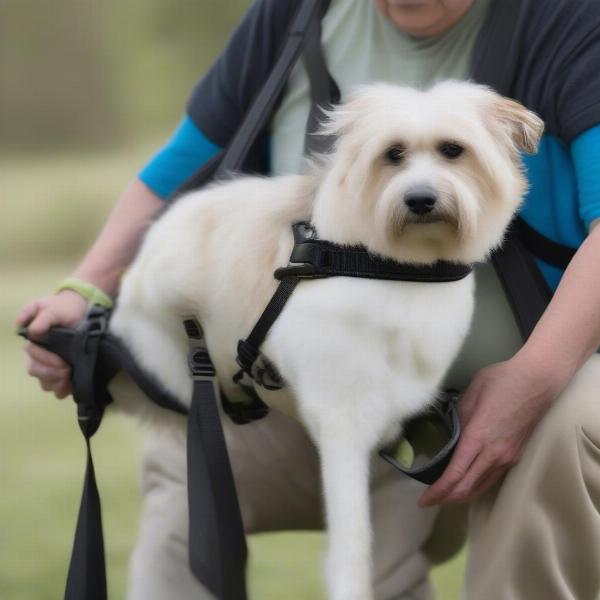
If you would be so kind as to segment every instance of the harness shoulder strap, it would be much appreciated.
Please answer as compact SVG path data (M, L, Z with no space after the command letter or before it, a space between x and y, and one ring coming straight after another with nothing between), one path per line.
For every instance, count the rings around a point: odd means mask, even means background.
M247 155L260 132L265 129L290 73L308 42L307 33L316 27L320 28L320 20L330 4L330 0L304 0L300 5L292 22L280 54L267 79L244 117L243 121L226 149L215 156L178 188L174 194L175 198L186 192L200 187L215 178L226 177L241 170Z
M490 10L479 37L475 49L476 54L472 64L472 75L477 82L489 85L503 95L510 96L521 49L521 42L527 14L531 0L493 0Z
M480 35L480 40L485 40L485 45L478 44L479 53L474 60L473 75L476 81L490 85L503 95L510 96L521 50L521 42L526 21L530 0L495 0L483 30ZM513 223L502 247L492 255L492 261L510 304L523 340L527 339L544 311L551 297L551 292L532 256L518 234L517 225Z
M576 252L576 248L570 247L556 242L541 234L532 227L521 217L517 217L514 222L514 227L516 232L527 248L535 256L548 264L564 270L568 265Z

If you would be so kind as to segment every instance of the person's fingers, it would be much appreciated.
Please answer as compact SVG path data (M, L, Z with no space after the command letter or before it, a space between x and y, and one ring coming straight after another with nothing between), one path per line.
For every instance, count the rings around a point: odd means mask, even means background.
M45 391L53 391L53 389L56 383L55 381L47 379L43 379L38 377L38 382L41 388Z
M17 326L24 326L28 324L32 319L39 311L41 307L41 299L36 299L24 305L18 313L16 318L16 322Z
M475 499L484 494L491 488L499 482L506 474L510 467L502 466L504 467L499 467L493 471L491 471L487 478L482 481L473 491L470 498L466 501L470 502Z
M68 369L69 367L67 363L59 356L31 342L27 342L25 345L25 351L31 359L47 366L59 369Z
M482 495L499 482L504 476L511 466L499 466L489 471L484 478L482 478L472 490L460 500L453 500L447 497L447 502L451 502L468 503L473 501Z
M437 503L439 499L444 497L461 481L480 452L482 444L480 440L472 435L469 434L467 429L460 440L452 458L449 464L438 481L431 485L419 500L419 506L429 506Z
M482 451L477 457L461 481L456 484L454 488L448 491L445 497L438 497L438 502L462 502L466 501L480 484L489 477L491 472L497 470L499 465L496 462L495 457L488 452Z
M26 370L32 376L38 378L40 386L43 390L53 392L56 397L60 399L69 395L71 388L70 378L71 372L70 366L58 356L28 341L25 347L27 358Z
M71 384L69 379L67 381L57 385L53 391L56 398L61 399L65 398L71 394Z
M487 477L478 484L476 488L473 489L469 497L466 498L465 502L471 502L486 492L500 481L506 474L510 467L511 466L501 466L489 473Z
M28 374L39 379L48 384L53 384L67 380L68 380L70 372L68 368L58 368L40 363L30 358L27 363L27 370Z
M32 337L41 336L44 334L54 325L60 324L58 317L50 310L42 310L32 320L28 327L28 332Z

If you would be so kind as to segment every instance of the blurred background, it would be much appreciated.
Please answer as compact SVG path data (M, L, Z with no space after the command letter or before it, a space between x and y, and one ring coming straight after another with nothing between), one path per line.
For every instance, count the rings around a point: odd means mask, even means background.
M38 388L37 383L26 376L21 342L14 334L14 315L26 300L51 292L73 267L96 235L120 192L170 133L182 115L190 89L215 58L250 0L1 0L0 5L0 599L5 600L51 600L62 596L84 472L84 444L78 430L71 400L58 401ZM110 599L124 598L128 555L134 543L139 512L138 463L141 433L130 420L109 415L94 440L96 470L102 497ZM319 579L319 560L324 538L318 533L282 533L251 537L250 591L254 600L318 600L323 597ZM434 570L440 600L458 599L464 558L460 558Z

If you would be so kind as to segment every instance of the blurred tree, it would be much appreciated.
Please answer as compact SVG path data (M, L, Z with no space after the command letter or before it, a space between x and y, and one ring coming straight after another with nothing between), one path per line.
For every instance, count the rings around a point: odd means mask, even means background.
M229 33L251 0L9 0L2 0L0 7L0 152L45 151L62 147L97 147L122 141L124 137L155 136L172 127L181 114L189 91L223 46Z
M118 83L121 101L128 116L130 131L153 131L174 125L181 115L190 90L195 82L211 64L215 56L224 45L229 34L250 2L246 0L131 0L124 5L121 0L111 0L104 5L112 5L112 12L120 14L122 20L128 21L128 27L107 15L106 22L112 24L112 32L108 35L113 41L113 57L118 65L115 71L119 79Z
M8 150L45 149L59 141L83 143L106 141L116 129L115 110L107 84L107 55L102 40L96 5L90 2L43 0L3 0L0 10L0 143Z

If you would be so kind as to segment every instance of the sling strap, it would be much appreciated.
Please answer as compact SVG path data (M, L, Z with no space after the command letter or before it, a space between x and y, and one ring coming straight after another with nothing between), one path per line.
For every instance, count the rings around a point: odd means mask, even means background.
M215 369L209 355L203 331L195 317L188 317L184 323L189 342L188 362L193 380L193 394L188 423L187 445L189 525L189 546L191 570L216 598L243 600L247 598L245 583L245 571L247 551L241 516L218 409L219 392Z
M528 338L545 309L551 298L550 288L542 276L529 247L525 245L526 236L522 235L527 226L521 217L516 217L509 229L503 246L492 254L492 263L505 292L523 340ZM482 34L487 37L488 42L473 62L473 73L476 81L489 85L501 94L510 97L518 60L530 0L496 0L492 6Z
M102 335L106 328L106 320L101 313L92 311L88 319L82 322L76 331L72 344L73 354L78 356L79 366L72 379L73 396L77 399L78 424L86 442L86 469L83 489L66 586L65 598L85 598L91 600L103 600L106 596L105 560L100 501L91 451L90 440L99 427L105 407L111 400L104 391L96 384L96 370L99 346Z
M311 105L305 129L305 155L323 153L329 150L332 141L330 137L319 133L320 124L325 111L330 109L340 101L340 91L335 81L330 75L326 65L321 38L322 29L321 18L312 22L308 30L303 55L303 61L309 78ZM328 5L323 5L322 15L324 15Z
M51 328L42 340L36 339L31 341L57 354L74 367L72 371L72 389L77 408L78 423L86 444L86 470L64 596L65 600L106 600L107 592L100 497L97 486L90 442L100 425L105 407L113 401L108 391L108 383L118 371L125 370L136 384L160 407L184 414L188 411L177 400L162 389L151 375L142 371L126 348L115 338L106 334L110 310L96 305L92 307L87 316L76 329ZM29 340L27 329L22 328L18 333Z
M515 232L519 239L522 240L527 249L536 257L548 264L563 270L567 267L578 249L567 246L554 241L541 234L532 227L522 218L518 217L514 223Z
M189 487L190 559L193 573L221 600L246 600L245 571L247 553L242 522L226 446L219 419L215 386L203 381L196 383L191 416L188 426L188 477L192 478ZM319 26L321 18L329 4L329 0L305 0L300 5L290 27L285 44L274 67L231 142L217 167L211 166L215 178L225 178L241 169L248 153L260 131L264 129L294 65L303 49L307 47L305 40L307 32ZM267 409L251 386L240 383L252 401L248 410L263 417ZM190 462L193 451L200 455L194 461L196 469L193 473ZM232 403L224 403L225 411L232 410ZM217 540L219 545L213 547L212 540Z
M260 132L265 129L292 70L302 52L310 56L309 61L314 60L318 61L321 54L320 43L316 43L315 35L320 35L320 22L330 3L330 0L302 0L288 30L283 47L268 77L245 115L243 120L226 149L218 153L179 187L172 195L176 198L186 192L200 187L213 179L226 178L240 171L251 148Z

